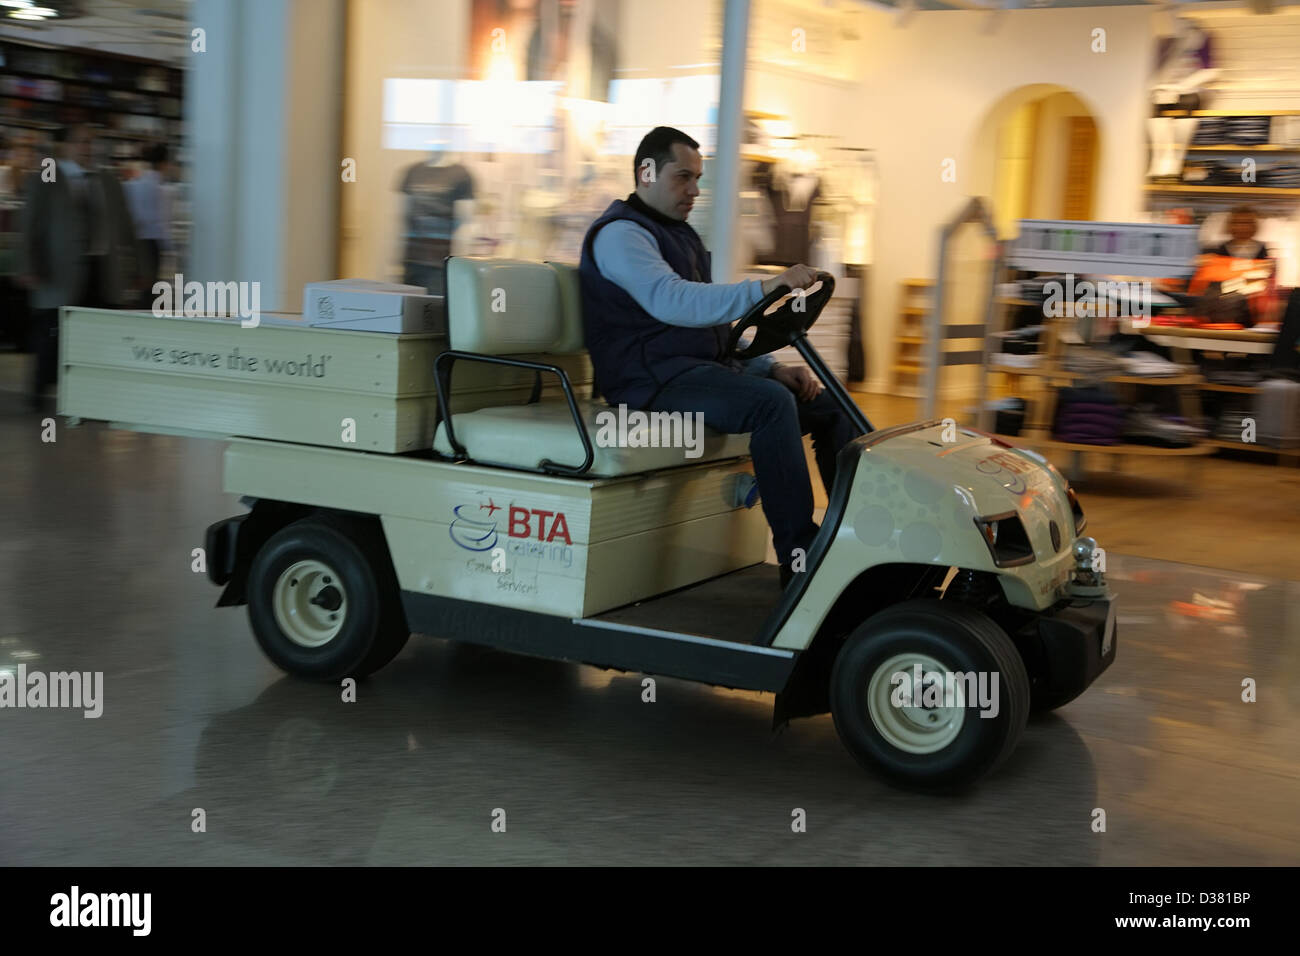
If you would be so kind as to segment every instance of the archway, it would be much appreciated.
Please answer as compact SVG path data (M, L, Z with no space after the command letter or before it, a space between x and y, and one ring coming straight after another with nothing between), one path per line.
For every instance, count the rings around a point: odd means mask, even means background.
M976 132L972 148L975 194L990 197L993 217L1000 237L1006 238L1016 234L1016 221L1023 218L1086 220L1092 218L1100 150L1099 127L1092 109L1077 93L1056 84L1033 84L1010 91L988 111Z

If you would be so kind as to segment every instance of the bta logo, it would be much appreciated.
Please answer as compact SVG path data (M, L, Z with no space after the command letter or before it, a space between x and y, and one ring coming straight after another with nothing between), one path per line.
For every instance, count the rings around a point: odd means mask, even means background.
M511 505L509 511L508 536L512 538L533 538L533 518L536 517L536 541L551 542L560 537L565 545L572 544L565 514L561 512L554 512L538 509L527 509Z

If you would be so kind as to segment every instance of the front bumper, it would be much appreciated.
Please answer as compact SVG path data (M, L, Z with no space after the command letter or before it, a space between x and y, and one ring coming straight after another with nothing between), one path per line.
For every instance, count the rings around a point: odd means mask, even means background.
M1035 681L1051 697L1073 697L1091 685L1115 660L1117 645L1116 599L1112 595L1089 601L1072 600L1061 608L1041 614L1033 625L1040 654Z

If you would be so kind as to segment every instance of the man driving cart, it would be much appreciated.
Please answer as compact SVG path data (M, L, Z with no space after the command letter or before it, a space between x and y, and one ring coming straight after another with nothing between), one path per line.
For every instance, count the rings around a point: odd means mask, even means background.
M828 495L834 484L837 452L859 431L806 367L780 365L767 354L743 362L728 353L729 326L778 288L805 289L817 282L814 269L799 264L770 279L712 284L710 254L688 221L703 170L698 142L679 130L660 126L640 141L634 160L635 191L624 200L615 200L590 227L583 242L580 266L585 341L594 369L597 386L607 402L651 411L701 413L705 424L722 433L750 433L750 451L764 514L771 528L783 587L790 581L798 554L806 554L818 529L813 519L813 494L801 436L811 433L818 469Z

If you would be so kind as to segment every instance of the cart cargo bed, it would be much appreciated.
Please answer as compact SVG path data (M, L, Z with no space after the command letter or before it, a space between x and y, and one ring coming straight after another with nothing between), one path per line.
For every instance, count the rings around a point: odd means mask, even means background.
M237 318L156 316L149 312L69 308L61 309L59 414L145 431L176 432L207 437L247 437L393 454L431 448L435 423L434 358L448 347L446 335L433 333L397 334L309 327L295 315L264 315L260 325L244 329ZM524 369L469 365L456 371L451 395L454 412L529 400L535 377ZM590 365L585 354L547 358L566 369L576 387L590 386ZM542 390L543 397L560 394L552 383Z

